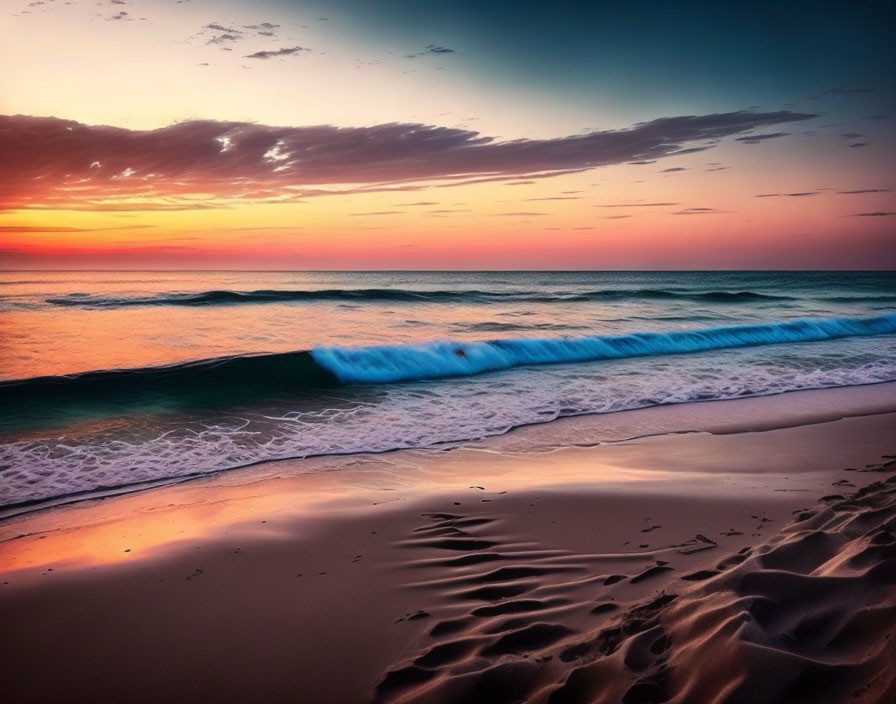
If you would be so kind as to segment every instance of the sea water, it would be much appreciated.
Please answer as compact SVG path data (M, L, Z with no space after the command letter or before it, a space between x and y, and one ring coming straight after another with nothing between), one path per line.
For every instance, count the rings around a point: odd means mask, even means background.
M896 273L765 272L382 272L376 273L264 272L0 272L0 506L24 505L60 497L78 497L219 471L275 459L451 445L566 416L896 380Z

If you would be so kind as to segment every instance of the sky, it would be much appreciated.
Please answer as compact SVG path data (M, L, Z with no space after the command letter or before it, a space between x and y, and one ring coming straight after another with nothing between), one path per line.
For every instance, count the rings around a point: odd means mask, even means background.
M0 268L259 269L867 269L896 267L896 8L892 2L567 2L346 0L6 0L0 9Z

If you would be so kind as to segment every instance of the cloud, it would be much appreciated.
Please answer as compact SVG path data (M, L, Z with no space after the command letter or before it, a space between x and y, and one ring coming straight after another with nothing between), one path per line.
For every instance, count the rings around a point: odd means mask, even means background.
M869 93L875 90L872 88L855 88L851 89L843 88L836 88L816 95L806 96L805 100L814 100L831 95L843 95L863 93Z
M298 46L286 48L275 50L259 51L244 57L245 58L266 60L275 57L293 55L303 51L309 51L309 49Z
M272 36L275 30L281 27L281 25L268 22L262 22L258 24L248 25L244 25L242 28L256 31L260 34L264 34L267 36Z
M202 27L203 29L207 29L228 34L239 34L242 32L238 29L224 26L218 23L210 23Z
M208 40L207 44L221 44L227 42L231 42L238 41L241 37L237 34L220 34Z
M751 135L736 138L736 140L745 144L757 144L763 141L787 136L791 133L781 132L771 133Z
M860 148L862 147L869 146L869 143L865 142L857 142L859 143L854 143L847 145L851 148Z
M727 213L731 211L724 211L708 207L693 207L673 212L674 215L699 215L716 214Z
M664 169L659 173L667 173L678 172L688 170L684 167L672 167L670 168Z
M672 202L654 202L652 203L631 203L611 204L607 204L596 206L594 207L615 208L645 207L652 207L673 206L680 205L680 203Z
M16 234L29 233L77 233L126 230L151 228L155 226L143 224L144 225L132 225L112 227L85 228L79 227L47 226L30 226L26 225L16 226L0 226L0 233Z
M859 190L838 191L837 194L859 194L878 193L891 192L891 189L857 189Z
M779 197L804 197L818 195L821 193L817 191L807 192L783 193L761 194L754 196L758 198Z
M153 130L132 130L108 126L93 126L51 117L0 116L0 209L22 208L104 210L179 210L224 207L227 201L293 202L299 198L344 192L410 190L491 180L532 179L673 154L685 144L734 136L763 126L808 119L814 115L783 111L768 113L743 112L662 118L621 130L593 132L558 138L500 141L471 130L419 124L391 123L365 127L308 126L282 127L240 122L188 121Z
M404 58L409 58L413 59L420 56L431 55L441 55L455 53L455 50L444 46L433 44L429 44L421 51L411 54L404 55Z
M526 217L533 216L544 216L548 215L547 213L537 212L518 211L516 212L510 212L496 213L492 215L499 216L522 216Z
M851 217L883 217L892 216L896 215L896 212L888 212L879 211L875 212L857 213L852 215Z
M203 26L199 36L206 34L206 30L217 33L205 42L209 45L220 45L239 41L243 39L244 35L242 31L234 27L230 27L217 23L213 22ZM229 51L231 49L225 48Z
M579 200L581 197L573 196L555 196L553 197L546 197L528 198L524 200L528 202L531 201L554 201L575 200Z
M90 212L142 212L146 211L169 212L200 210L212 210L229 208L225 203L205 202L161 203L149 200L141 201L125 197L124 202L116 200L117 196L111 194L104 200L88 200L77 202L70 201L64 204L49 202L26 203L12 207L16 209L31 210L66 210ZM0 210L8 209L0 198Z
M385 211L374 211L366 212L350 213L351 216L378 216L389 215L402 214L404 211L394 210L389 210Z
M669 156L676 156L683 155L705 151L711 148L717 144L717 142L713 142L705 146L695 147L677 150Z

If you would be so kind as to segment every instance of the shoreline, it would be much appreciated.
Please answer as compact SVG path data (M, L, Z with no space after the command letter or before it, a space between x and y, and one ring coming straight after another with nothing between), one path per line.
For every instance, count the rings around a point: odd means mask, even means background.
M773 429L747 429L759 408L780 420L806 418L825 410L820 398L808 408L801 395L726 402L726 416L712 410L714 429L683 432L674 424L693 425L691 413L678 418L671 407L639 411L637 427L669 427L668 433L635 439L589 441L610 436L619 425L587 426L588 416L542 425L450 451L417 450L278 462L260 471L232 471L137 493L57 507L0 522L0 615L7 635L0 646L0 673L17 701L99 697L143 701L190 696L200 701L238 697L340 702L501 701L500 692L545 702L556 688L573 686L578 678L613 682L613 688L592 690L594 701L616 701L631 688L684 687L651 656L651 643L675 631L670 657L682 672L699 667L685 657L707 647L675 602L643 612L665 594L690 594L751 565L747 582L770 580L762 546L781 546L795 535L789 526L824 496L842 506L842 515L865 515L848 496L887 476L896 413L880 413ZM833 571L859 549L838 558L840 528L824 524L808 532L834 536L779 552L776 570L796 574L809 568L806 555ZM811 577L818 608L807 613L787 602L788 589L766 588L783 618L817 622L831 609L825 579ZM853 569L865 607L880 609L880 623L890 623L885 599ZM703 606L734 586L700 596L680 596L695 615L720 613ZM735 671L750 661L737 638L723 647ZM616 649L606 653L589 645L619 629ZM634 615L657 620L647 631L629 628ZM853 635L874 643L884 634L870 627ZM855 701L874 702L879 690L872 688ZM836 607L843 620L863 619ZM832 407L847 408L842 398L829 398Z
M798 390L731 399L717 399L671 403L604 413L591 413L560 417L547 421L517 425L497 434L478 439L447 441L424 447L393 448L388 450L336 453L268 459L211 472L204 472L129 484L0 506L0 528L9 520L84 502L100 501L233 473L237 473L317 460L332 461L354 456L373 456L416 451L449 451L471 447L492 447L506 451L531 441L538 445L540 435L552 435L554 446L580 446L599 443L631 441L665 434L685 432L734 433L777 429L896 411L896 381L848 386ZM748 403L754 407L734 420L720 421L713 409L720 405L727 411L735 408L738 413L748 408ZM581 436L594 436L597 431L599 438L583 444ZM679 422L682 415L695 427L685 427ZM639 417L652 419L646 426L638 422ZM768 411L778 415L774 418L764 418ZM629 418L637 419L627 426ZM799 405L805 400L807 408Z

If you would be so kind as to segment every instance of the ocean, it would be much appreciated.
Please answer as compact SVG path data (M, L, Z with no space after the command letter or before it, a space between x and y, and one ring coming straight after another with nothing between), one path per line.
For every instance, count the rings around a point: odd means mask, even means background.
M444 448L567 416L608 413L660 405L767 395L797 390L862 385L896 380L896 272L135 272L4 272L0 273L0 506L7 511L58 501L124 491L278 459L414 448Z

